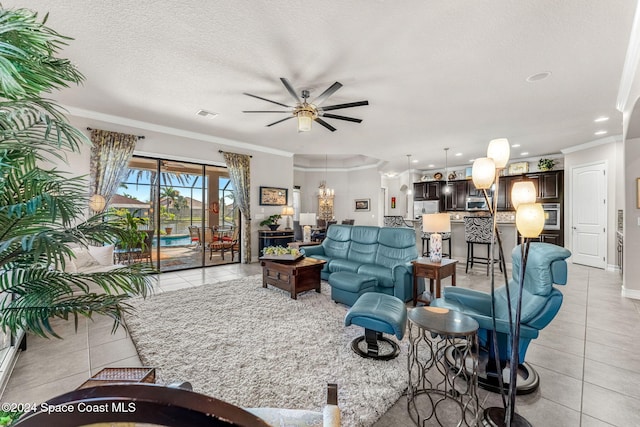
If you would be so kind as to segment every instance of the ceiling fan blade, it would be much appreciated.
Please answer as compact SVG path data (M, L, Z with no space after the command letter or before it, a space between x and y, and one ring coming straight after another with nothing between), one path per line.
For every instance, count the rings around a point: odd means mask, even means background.
M301 103L301 102L293 87L292 86L286 78L280 78L281 81L289 93L293 98L297 104Z
M333 132L337 129L335 128L323 120L319 118L315 118L315 121L326 128Z
M265 101L269 102L285 107L292 108L291 106L275 101L271 100L255 95L248 93L245 92L244 94L248 96L252 97Z
M250 111L244 110L243 113L291 113L291 111L278 111L260 110L252 110Z
M336 81L336 82L329 87L325 91L312 101L312 104L318 106L328 98L339 89L343 86L342 84Z
M272 123L271 123L265 126L268 127L269 127L282 122L290 119L294 117L295 116L290 116Z
M342 120L358 123L362 123L362 119L359 119L345 116L330 114L330 113L322 114L324 118L325 117Z
M321 110L326 111L334 110L338 109L354 107L368 105L368 101L358 101L360 102L356 102L341 104L333 105L331 106L321 107Z

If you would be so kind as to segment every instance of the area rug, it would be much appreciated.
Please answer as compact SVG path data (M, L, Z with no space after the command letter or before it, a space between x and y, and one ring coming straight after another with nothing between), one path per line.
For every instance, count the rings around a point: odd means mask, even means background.
M247 278L154 295L146 299L132 300L137 311L125 319L143 364L159 368L163 381L190 381L197 391L242 407L273 407L321 411L326 399L326 383L338 383L339 401L344 426L369 426L390 408L402 394L407 384L407 345L401 341L401 354L392 361L379 361L361 358L350 349L350 342L364 331L358 326L344 327L344 318L348 308L331 300L329 286L323 282L321 294L312 291L299 294L297 300L291 299L288 293L272 287L263 288L261 274Z

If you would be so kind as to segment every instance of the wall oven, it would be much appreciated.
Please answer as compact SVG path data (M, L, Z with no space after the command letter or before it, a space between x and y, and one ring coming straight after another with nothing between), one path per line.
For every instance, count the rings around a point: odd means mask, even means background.
M560 223L561 219L560 210L561 208L559 203L546 203L542 205L545 216L545 221L544 230L561 230L561 225Z

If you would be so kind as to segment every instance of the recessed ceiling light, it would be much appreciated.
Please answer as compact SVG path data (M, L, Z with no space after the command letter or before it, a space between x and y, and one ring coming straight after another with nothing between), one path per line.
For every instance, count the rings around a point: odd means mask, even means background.
M511 146L512 148L516 148L520 147L520 144L512 144Z
M211 119L217 117L218 115L218 113L206 111L206 110L201 109L196 112L197 115Z
M462 154L463 153L459 152L454 155L456 156L462 156Z
M531 75L525 79L528 82L535 82L543 80L547 78L551 75L551 71L547 71L539 73L538 73Z
M595 132L594 131L594 135L599 135L597 136L607 134L607 131L605 130L600 130Z
M432 168L436 166L433 164L428 164L427 167Z
M529 155L529 152L522 152L521 155L524 156Z
M414 159L410 162L414 163L418 163L420 161L418 159Z
M602 116L595 119L594 122L598 123L608 121L609 119L610 118L606 116Z

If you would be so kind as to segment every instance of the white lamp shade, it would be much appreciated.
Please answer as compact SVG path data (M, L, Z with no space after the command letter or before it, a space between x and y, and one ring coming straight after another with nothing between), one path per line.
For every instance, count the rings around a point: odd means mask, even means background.
M300 219L299 221L301 226L309 225L310 226L315 226L316 224L316 214L314 213L301 213L300 215Z
M512 188L511 195L511 202L515 210L517 210L520 204L529 203L535 203L537 194L535 186L532 181L522 181L514 183Z
M442 233L451 231L450 215L447 213L439 213L435 214L423 214L423 231L426 233Z
M519 232L524 238L534 238L539 236L543 229L545 224L544 211L541 203L521 203L516 213L516 225Z
M496 166L493 159L488 157L483 158L479 158L475 159L472 168L472 179L474 184L477 189L489 189L493 183L495 178Z
M89 208L94 212L102 212L104 209L106 205L106 201L104 197L99 194L95 194L90 197L89 202Z
M510 156L510 145L508 139L504 138L498 138L490 141L487 151L487 157L492 158L495 163L495 167L500 169L504 168L507 164Z
M283 207L281 215L286 216L290 216L294 215L294 210L292 206L287 206Z
M297 113L298 125L298 132L305 132L310 131L312 127L313 115L311 111L302 110Z

